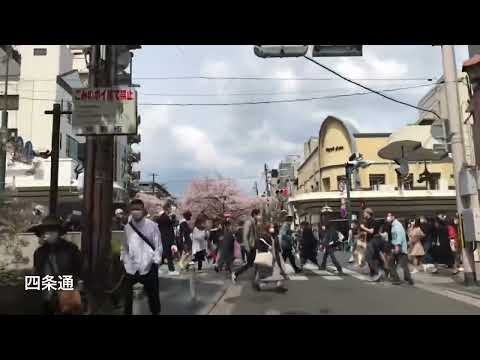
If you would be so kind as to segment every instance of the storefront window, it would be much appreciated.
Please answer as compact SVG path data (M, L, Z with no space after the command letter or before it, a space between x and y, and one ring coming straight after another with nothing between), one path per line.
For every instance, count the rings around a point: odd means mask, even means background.
M369 176L369 180L370 188L374 190L378 190L380 185L385 185L385 174L370 174Z
M332 190L330 188L330 178L323 178L322 181L323 187L323 191L328 191Z

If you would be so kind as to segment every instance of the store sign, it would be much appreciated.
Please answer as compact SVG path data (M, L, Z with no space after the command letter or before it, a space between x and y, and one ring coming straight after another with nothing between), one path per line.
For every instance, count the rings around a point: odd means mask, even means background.
M78 89L74 89L73 102L74 106L72 120L72 125L77 135L128 135L137 133L137 92L127 87L117 87L115 88L100 88Z
M330 153L331 152L341 151L345 149L344 148L343 146L334 146L336 147L332 147L326 148L326 151Z

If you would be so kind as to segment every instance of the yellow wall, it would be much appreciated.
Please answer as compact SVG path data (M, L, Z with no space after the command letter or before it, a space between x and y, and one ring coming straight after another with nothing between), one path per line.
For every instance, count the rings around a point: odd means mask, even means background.
M319 165L318 152L316 149L307 160L306 158L306 162L304 162L302 167L298 171L298 180L299 188L298 193L311 192L311 186L316 187L316 182L318 179L318 175L315 174L318 172Z
M326 130L325 136L320 141L319 147L320 161L320 168L334 165L343 164L345 163L352 152L349 141L349 137L347 132L341 124L337 122L331 122ZM342 150L327 152L326 149L334 147L332 148L343 147Z

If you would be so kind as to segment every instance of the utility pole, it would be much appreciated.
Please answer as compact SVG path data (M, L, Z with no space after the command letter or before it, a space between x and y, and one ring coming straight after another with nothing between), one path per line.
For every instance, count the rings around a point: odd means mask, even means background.
M257 198L259 195L258 185L256 181L255 180L254 186L256 193Z
M449 127L451 134L451 146L454 169L454 174L456 186L457 213L462 214L467 209L478 209L479 205L478 194L462 196L461 191L461 183L464 179L462 177L466 168L463 133L463 127L457 83L457 77L454 47L453 45L442 45L442 55L446 94L448 110L448 117ZM466 242L462 250L462 256L464 268L464 277L465 285L473 285L476 281L476 277L473 254L473 247L476 241L474 233L470 232L464 234Z
M268 168L266 162L264 166L265 176L266 192L267 197L271 196L268 182Z
M53 109L45 111L45 114L49 115L53 115L52 134L52 148L50 157L51 161L50 190L49 188L49 215L57 215L58 193L58 181L59 159L60 126L62 114L71 114L71 111L62 111L60 104L56 103L57 104L53 104Z
M6 66L5 78L4 91L4 104L2 114L2 120L0 134L0 138L4 139L2 135L5 136L8 131L8 85L9 69L9 65L11 54L12 49L9 47L7 47ZM6 167L6 148L2 141L1 145L0 158L0 192L3 192L5 189Z
M89 313L94 314L99 312L106 299L106 291L110 285L111 241L112 204L113 190L113 135L108 135L87 136L84 196L85 224L82 234L82 251L85 257L86 274L85 281L88 293ZM109 87L115 84L115 46L105 44L105 62L100 67L100 49L102 45L92 45L90 61L89 88L104 86Z

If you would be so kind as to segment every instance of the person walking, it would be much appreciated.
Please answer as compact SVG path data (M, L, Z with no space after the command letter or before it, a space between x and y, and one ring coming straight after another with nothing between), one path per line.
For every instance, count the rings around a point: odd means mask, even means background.
M374 213L372 209L370 208L366 208L363 213L363 219L361 223L360 222L360 227L361 231L365 232L366 236L366 242L370 241L375 233L375 226L376 228L374 217Z
M425 251L422 244L425 235L422 230L421 227L420 219L415 219L412 224L408 235L410 240L409 243L410 244L409 255L412 259L414 267L412 274L417 273L422 264L422 260L425 254Z
M420 216L420 227L425 236L423 240L423 245L425 253L423 260L423 268L424 272L430 271L437 274L438 270L434 264L434 244L437 240L437 234L433 219Z
M393 279L392 283L396 285L401 284L400 279L397 272L397 266L400 265L403 271L405 281L407 281L410 285L414 285L413 279L412 279L408 265L408 255L406 233L404 228L402 224L395 217L392 213L388 213L387 216L386 221L392 225L391 229L393 250L391 266L389 266L389 271Z
M182 219L179 224L179 241L182 245L180 250L181 252L181 256L179 262L179 267L183 270L187 268L187 264L190 262L192 247L192 238L191 240L192 229L189 223L192 217L192 213L188 210L182 214Z
M48 278L52 284L56 284L60 280L64 283L63 278L71 277L72 281L72 285L70 290L64 290L52 287L48 287L42 291L42 310L45 315L66 314L82 314L82 308L80 296L78 289L78 282L80 278L82 266L82 256L80 251L75 244L66 240L62 237L65 233L63 226L57 217L49 215L42 220L41 224L35 226L31 229L39 238L40 247L35 250L33 257L34 274L42 279L42 286Z
M321 267L318 263L317 256L318 243L313 232L312 228L310 224L305 221L302 225L301 247L302 267L305 265L308 260L310 261L319 268Z
M450 240L448 230L447 217L442 214L437 217L435 224L437 236L433 253L434 255L434 263L446 265L450 269L454 269L454 256L450 244Z
M256 261L255 266L254 288L258 291L274 291L284 293L288 291L284 284L284 281L287 277L280 249L280 243L278 237L275 233L275 228L273 224L268 224L265 229L266 231L260 240L257 248L259 253L259 257L268 253L271 256L265 256L266 262L261 263Z
M197 267L198 271L202 270L203 263L206 259L208 246L208 240L210 235L207 229L207 219L204 215L200 214L197 218L195 222L194 227L192 234L192 247L193 261L197 263Z
M285 263L288 259L296 274L302 271L296 264L295 257L293 253L294 242L293 233L292 235L291 225L293 220L293 216L287 216L285 220L280 229L280 233L279 233L281 249L282 249L282 256Z
M360 230L360 224L358 220L353 220L351 224L351 228L349 232L349 242L351 245L353 256L353 260L357 266L361 267L365 265L365 253L367 245L366 233Z
M156 221L158 225L161 236L162 242L163 251L161 263L162 265L166 259L168 264L169 275L179 275L179 272L175 270L174 261L173 263L174 254L172 248L175 244L175 240L174 223L171 217L172 208L172 204L168 201L163 205L163 210L160 214Z
M448 234L450 241L450 246L453 254L454 260L454 269L453 273L455 276L459 271L461 254L461 245L459 239L457 230L458 222L458 218L456 217L450 219L448 223Z
M153 221L146 218L146 213L143 201L139 199L133 199L130 204L130 211L131 217L128 223L125 227L125 235L122 244L120 258L124 265L126 273L126 276L123 284L125 288L125 302L124 315L132 315L133 297L133 286L137 283L143 284L145 292L148 298L150 310L153 315L158 315L161 310L159 291L158 266L161 260L163 250L160 231L157 224Z
M217 272L222 270L223 266L225 266L230 274L232 273L232 267L234 259L234 243L235 241L231 223L229 220L225 220L223 227L223 231L220 251L219 252L219 259L215 267L215 271Z
M370 276L369 281L377 282L384 279L388 265L392 262L388 260L388 256L391 252L391 245L385 238L380 235L379 231L379 227L375 227L373 236L369 242L368 240L365 254L365 258L370 270Z
M242 266L237 270L233 272L231 279L235 285L237 277L248 269L252 267L254 263L256 254L256 244L259 239L257 229L257 227L261 220L261 215L259 209L253 209L251 213L251 218L245 221L243 228L242 239L242 245L244 246L246 253L246 257L247 263Z
M329 257L337 270L338 274L343 275L343 270L340 264L336 258L335 253L336 248L340 242L339 235L334 224L330 222L326 227L326 234L325 234L322 246L324 251L322 262L319 270L326 270L327 258Z

